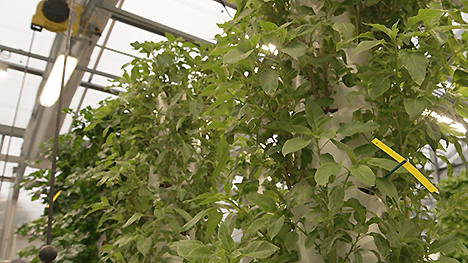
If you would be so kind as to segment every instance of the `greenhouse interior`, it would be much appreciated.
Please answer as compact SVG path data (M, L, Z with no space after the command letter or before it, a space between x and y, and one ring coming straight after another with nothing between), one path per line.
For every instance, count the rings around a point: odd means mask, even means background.
M170 262L231 263L268 262L342 263L378 262L387 263L415 262L468 263L468 0L81 0L37 0L33 1L3 1L0 10L0 110L0 263L52 262L69 263L135 263Z

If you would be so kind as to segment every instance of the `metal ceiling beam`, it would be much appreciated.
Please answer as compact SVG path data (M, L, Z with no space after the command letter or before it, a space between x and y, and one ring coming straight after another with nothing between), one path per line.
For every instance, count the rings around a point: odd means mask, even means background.
M10 47L6 46L0 44L0 50L4 50L13 53L25 56L44 61L51 63L54 63L55 59L55 58L51 57L48 57L33 53L28 52L23 50ZM108 73L88 68L86 66L78 65L76 69L84 72L88 72L92 74L101 76L113 79L117 79L119 77L118 76ZM1 62L5 62L7 61L3 61Z
M16 177L1 176L0 175L0 180L2 180L4 182L10 182L8 183L14 182L15 178Z
M194 43L209 44L213 43L206 40L186 33L151 20L134 14L121 9L114 6L107 5L102 2L102 0L97 0L95 6L101 9L107 11L111 13L111 18L115 20L149 32L157 34L164 37L166 33L170 33L176 37L180 37L187 41Z
M19 64L13 63L6 61L0 61L3 63L7 65L9 69L16 70L22 72L26 72L26 73L38 76L44 76L44 71L29 67L27 68L24 66ZM89 82L81 81L80 86L84 87L103 92L113 94L115 94L103 86L94 84ZM1 134L1 130L0 128L0 132Z
M13 156L9 155L8 158L8 162L11 163L21 163L23 160L23 158L18 156ZM0 161L4 161L3 162L7 159L7 156L3 154L0 154Z
M22 138L24 135L25 129L20 128L16 127L14 127L12 131L11 126L4 125L0 124L0 134L8 136L18 137Z

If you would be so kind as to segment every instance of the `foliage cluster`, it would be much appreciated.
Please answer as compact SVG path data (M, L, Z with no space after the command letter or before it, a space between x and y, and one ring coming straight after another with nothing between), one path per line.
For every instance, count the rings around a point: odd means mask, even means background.
M437 203L437 208L436 213L439 213L439 221L440 227L448 231L453 231L457 239L462 242L466 246L468 246L468 176L466 170L456 176L445 178L447 179L442 180L438 186L441 193L440 198ZM452 247L446 247L446 252L461 262L464 263L468 262L468 255L461 253L458 251L452 251Z
M466 34L456 39L453 30L467 28L461 16L463 9L447 1L411 0L344 0L293 1L271 0L237 0L238 10L233 20L222 25L224 34L216 36L216 45L196 46L167 36L168 40L160 43L137 43L133 45L146 57L131 61L132 70L123 75L118 85L129 90L117 99L104 101L98 109L85 109L75 118L73 131L60 137L58 189L65 193L57 200L53 232L54 242L60 252L58 262L169 262L183 258L185 262L306 262L316 255L324 262L432 262L431 254L442 253L438 262L455 262L450 253L467 253L466 248L451 235L452 231L437 224L435 216L421 201L430 195L404 168L388 178L382 176L397 164L370 143L372 137L379 138L414 163L423 166L431 160L422 151L428 144L433 150L442 149L440 141L453 144L465 162L460 142L466 142L466 137L448 124L438 123L426 110L449 116L468 127L462 117L468 117L467 82ZM29 176L23 187L37 191L34 197L46 202L48 171L39 171ZM33 233L33 238L39 238L45 231L44 217L20 228L21 233ZM369 194L362 193L357 187L374 187ZM36 253L35 248L23 252L25 256ZM447 253L447 245L455 250Z

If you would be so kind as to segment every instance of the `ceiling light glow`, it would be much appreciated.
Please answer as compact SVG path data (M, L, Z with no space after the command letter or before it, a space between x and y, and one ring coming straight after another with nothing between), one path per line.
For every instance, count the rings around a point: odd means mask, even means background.
M40 98L40 104L45 107L49 107L55 104L58 99L60 95L61 89L62 75L63 73L65 56L63 54L58 56L48 77L45 85L42 91ZM70 56L68 56L66 64L65 79L64 85L66 86L68 82L78 63L78 59Z

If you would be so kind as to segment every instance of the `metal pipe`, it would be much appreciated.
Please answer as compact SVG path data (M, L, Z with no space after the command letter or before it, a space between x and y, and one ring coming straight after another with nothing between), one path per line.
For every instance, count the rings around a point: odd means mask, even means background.
M8 136L17 137L22 138L24 134L25 130L26 129L15 127L13 129L13 131L11 131L11 126L4 125L0 124L0 134ZM0 148L1 150L1 146Z
M52 63L55 62L55 59L50 57L46 57L38 54L28 52L20 49L16 49L8 46L0 45L0 50L4 50L13 53L21 55L30 57L36 59ZM75 68L78 70L91 73L91 74L98 75L109 78L114 79L120 78L118 76L108 73L96 70L90 69L84 66L79 65Z

